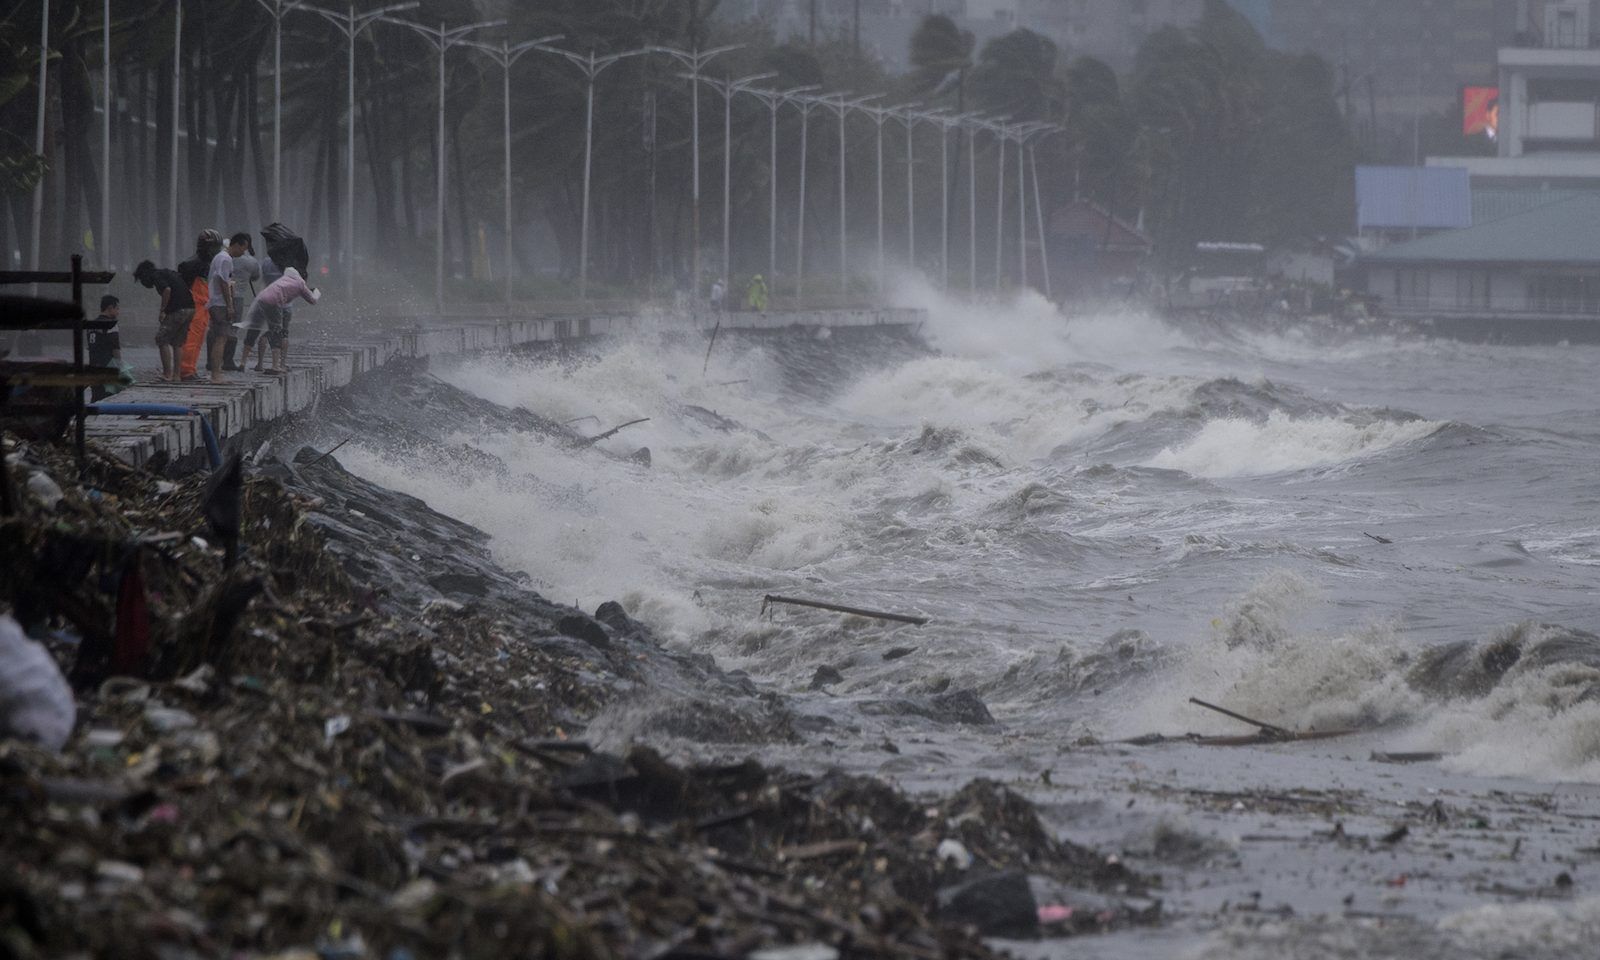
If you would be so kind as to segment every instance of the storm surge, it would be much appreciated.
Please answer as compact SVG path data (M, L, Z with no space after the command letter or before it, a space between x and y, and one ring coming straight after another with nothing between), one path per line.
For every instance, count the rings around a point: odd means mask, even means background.
M1001 725L1051 726L1068 738L1211 729L1182 703L1203 695L1292 728L1380 727L1406 747L1444 751L1470 771L1600 779L1600 736L1588 736L1597 708L1580 676L1590 662L1526 658L1472 698L1425 683L1419 670L1433 651L1516 636L1529 648L1594 627L1592 490L1584 479L1585 445L1556 435L1565 417L1579 437L1591 402L1578 385L1586 359L1554 351L1388 341L1260 328L1189 328L1130 310L1066 318L1038 297L968 306L916 287L900 298L929 312L921 331L722 333L708 359L704 338L650 335L598 344L582 355L489 356L432 373L468 395L565 425L573 434L516 429L497 419L463 414L418 442L396 431L359 437L339 455L352 470L490 532L495 557L553 597L587 607L616 598L676 647L706 654L853 723L905 698L961 689L980 697ZM809 596L932 618L921 630L798 612L758 616L765 593ZM1555 713L1573 730L1537 756L1513 748L1518 725ZM1547 365L1547 392L1533 396L1510 378L1534 360ZM823 666L840 678L813 695ZM582 439L649 417L593 444Z

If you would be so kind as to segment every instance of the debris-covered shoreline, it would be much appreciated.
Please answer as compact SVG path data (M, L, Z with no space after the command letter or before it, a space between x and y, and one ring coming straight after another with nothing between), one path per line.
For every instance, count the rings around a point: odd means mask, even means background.
M202 508L207 476L167 480L94 454L82 485L64 449L20 444L5 451L22 510L0 526L4 610L42 637L76 687L77 728L60 754L14 740L0 741L0 848L14 867L0 883L0 941L7 956L364 956L756 957L957 957L989 954L979 934L1033 935L1043 917L1056 935L1154 920L1160 906L1038 913L1029 880L1143 895L1149 882L1103 854L1053 838L1027 802L991 781L976 781L948 797L918 800L874 779L820 771L787 772L756 762L678 766L646 747L607 756L583 740L584 725L608 702L652 689L673 691L653 722L748 752L799 737L782 699L700 657L666 651L616 603L589 613L549 603L491 561L483 533L352 475L316 450L262 464L242 480L240 561L227 572Z

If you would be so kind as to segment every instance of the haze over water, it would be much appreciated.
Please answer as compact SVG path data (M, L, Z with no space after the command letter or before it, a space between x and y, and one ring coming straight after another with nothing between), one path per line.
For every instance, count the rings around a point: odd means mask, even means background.
M589 416L588 434L641 416L653 419L602 443L612 453L650 447L651 469L519 435L461 435L511 466L503 477L355 447L340 456L354 469L487 530L503 563L529 573L542 593L589 608L617 598L668 641L801 695L820 664L843 669L834 697L806 693L819 711L842 715L860 701L951 686L974 688L1006 727L1056 730L1062 739L1240 729L1185 705L1195 695L1294 728L1386 725L1395 749L1444 750L1449 769L1555 780L1600 780L1600 707L1586 695L1600 674L1589 662L1518 668L1482 700L1429 699L1405 681L1417 653L1433 645L1513 635L1531 645L1546 629L1600 631L1599 400L1592 384L1600 347L1494 346L1353 332L1173 324L1132 312L1065 318L1040 299L970 308L909 288L900 300L932 311L922 335L933 351L811 342L794 351L769 340L723 338L702 378L703 340L665 347L652 338L603 344L591 359L490 358L437 373L480 397L563 421ZM786 610L766 622L756 612L767 591L931 616L920 631ZM916 654L884 662L882 651L912 645Z

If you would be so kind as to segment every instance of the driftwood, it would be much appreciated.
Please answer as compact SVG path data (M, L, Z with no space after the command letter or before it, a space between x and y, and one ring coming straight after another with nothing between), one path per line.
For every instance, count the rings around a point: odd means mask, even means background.
M593 445L601 441L609 438L615 435L627 427L641 423L648 422L651 418L646 417L626 422L600 434L593 437L587 438L582 442L586 445Z
M763 599L761 611L765 615L770 605L783 604L807 607L876 619L923 626L930 622L929 618L869 610L825 602L794 598L768 594Z
M1193 734L1171 737L1159 734L1144 735L1119 742L1131 745L1146 746L1177 742L1192 743L1197 745L1226 747L1264 745L1277 743L1313 741L1343 737L1362 732L1357 729L1342 729L1299 732L1263 722L1191 696L1188 702L1255 727L1261 732L1255 734L1226 736L1204 736Z
M1431 762L1437 761L1443 758L1443 754L1438 752L1371 752L1370 759L1374 762L1397 764L1405 764Z
M1265 733L1284 738L1293 736L1292 732L1284 728L1253 719L1219 706L1191 697L1188 702L1258 728Z
M1363 532L1363 535L1380 544L1387 545L1392 545L1394 541L1388 538L1378 535L1374 535L1370 533Z
M1343 737L1363 732L1357 729L1338 729L1336 730L1299 732L1287 731L1280 735L1266 732L1252 735L1212 737L1198 737L1191 740L1198 745L1225 747L1263 745L1279 743L1305 742Z

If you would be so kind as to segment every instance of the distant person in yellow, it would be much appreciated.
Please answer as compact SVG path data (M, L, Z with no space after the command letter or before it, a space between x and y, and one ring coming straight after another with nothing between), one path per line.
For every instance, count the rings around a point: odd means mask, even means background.
M763 312L767 311L769 300L769 293L767 285L763 277L758 274L753 277L747 291L747 308L752 311Z

